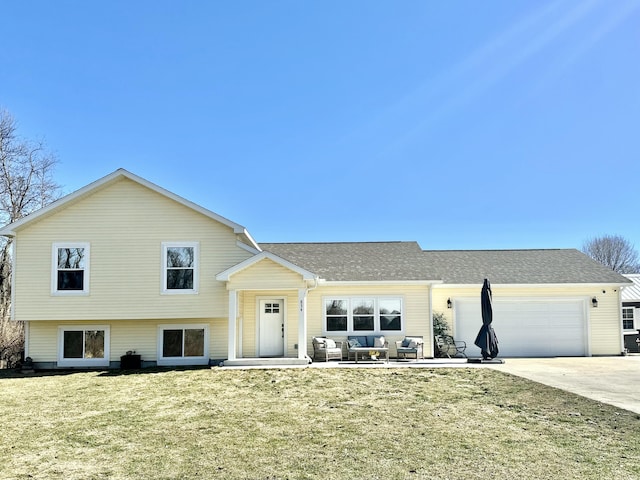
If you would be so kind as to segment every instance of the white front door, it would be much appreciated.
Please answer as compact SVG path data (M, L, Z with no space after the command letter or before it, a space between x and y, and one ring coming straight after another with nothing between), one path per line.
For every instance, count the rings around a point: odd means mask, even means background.
M262 357L277 357L284 356L284 303L283 299L267 299L259 301L259 355Z

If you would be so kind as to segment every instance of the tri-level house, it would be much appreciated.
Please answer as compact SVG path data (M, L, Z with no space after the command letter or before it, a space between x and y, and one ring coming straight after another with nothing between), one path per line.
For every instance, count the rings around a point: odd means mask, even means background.
M456 338L467 342L473 355L473 341L481 323L479 292L484 278L489 278L493 286L494 322L502 356L615 355L623 351L621 289L631 282L574 250L425 251L415 242L313 243L257 243L244 227L121 169L0 230L0 234L13 238L12 318L26 324L26 355L32 358L36 368L119 367L121 357L132 350L141 356L143 365L204 365L213 364L308 363L312 336L325 335L339 340L355 334L382 334L389 340L394 357L394 340L413 335L424 336L426 356L434 354L432 313L444 313Z

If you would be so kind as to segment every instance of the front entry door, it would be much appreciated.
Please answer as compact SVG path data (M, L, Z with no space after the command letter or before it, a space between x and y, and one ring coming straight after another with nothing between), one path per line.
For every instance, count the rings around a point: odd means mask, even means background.
M260 314L259 329L259 353L261 357L279 357L284 356L284 301L281 299L270 299L268 300L260 300L259 307Z

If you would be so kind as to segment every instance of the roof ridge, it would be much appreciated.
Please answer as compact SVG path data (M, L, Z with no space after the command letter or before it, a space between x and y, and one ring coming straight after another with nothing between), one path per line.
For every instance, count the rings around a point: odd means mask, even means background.
M353 244L395 244L406 243L417 244L417 241L390 240L391 241L343 241L333 242L329 241L325 242L259 242L259 244L267 244L290 245L330 245Z
M431 252L494 252L525 252L542 251L546 252L551 251L567 251L578 250L575 248L523 248L519 249L450 249L428 250L423 250L424 253Z

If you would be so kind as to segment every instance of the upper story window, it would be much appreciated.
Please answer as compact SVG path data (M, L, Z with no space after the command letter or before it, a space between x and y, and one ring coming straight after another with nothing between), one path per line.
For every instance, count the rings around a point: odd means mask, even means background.
M635 307L622 307L622 318L623 330L634 330L634 315Z
M343 297L341 298L324 298L324 329L325 333L332 332L355 333L366 332L370 333L377 332L402 332L403 323L402 298L393 297Z
M53 245L52 260L53 260L52 269L52 293L56 295L70 295L87 294L89 291L89 243L57 243Z
M198 293L198 278L199 246L197 242L166 242L162 244L163 246L163 293Z

